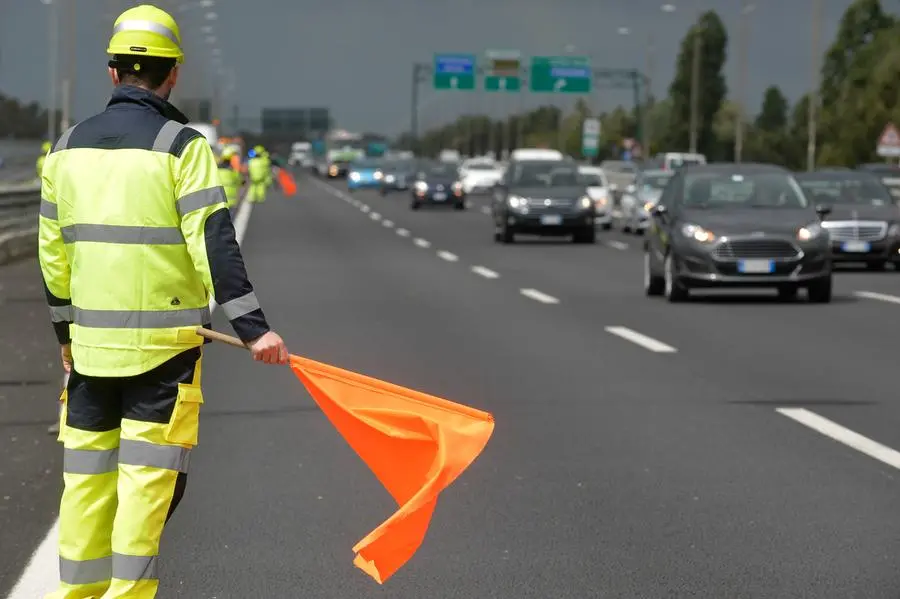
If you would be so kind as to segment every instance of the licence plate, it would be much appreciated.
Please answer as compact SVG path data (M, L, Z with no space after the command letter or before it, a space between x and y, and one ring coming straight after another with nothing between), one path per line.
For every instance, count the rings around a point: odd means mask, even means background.
M433 194L433 199L436 201L442 201L446 199L446 193L441 192L437 192Z
M542 225L559 225L562 221L562 217L559 215L542 215L540 221Z
M868 242L860 241L849 241L842 244L842 251L847 252L860 253L869 252L871 248L870 244Z
M743 260L738 262L738 271L742 273L772 273L775 269L775 263L771 260Z

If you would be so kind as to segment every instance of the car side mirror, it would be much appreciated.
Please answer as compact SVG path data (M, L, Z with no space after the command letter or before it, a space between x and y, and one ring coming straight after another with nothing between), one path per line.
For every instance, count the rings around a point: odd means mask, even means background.
M815 210L820 219L820 220L824 220L832 211L831 207L827 205L816 205Z
M667 215L668 211L664 205L657 204L652 209L652 214L659 216Z

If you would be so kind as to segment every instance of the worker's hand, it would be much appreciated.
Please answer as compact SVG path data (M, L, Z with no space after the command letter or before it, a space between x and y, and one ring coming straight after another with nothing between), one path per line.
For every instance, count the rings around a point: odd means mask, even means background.
M63 367L66 373L71 373L73 363L71 349L71 344L65 344L61 346L61 356Z
M284 342L280 336L273 331L269 331L249 344L250 351L254 360L263 362L267 364L273 364L284 365L288 363L289 359L289 354Z

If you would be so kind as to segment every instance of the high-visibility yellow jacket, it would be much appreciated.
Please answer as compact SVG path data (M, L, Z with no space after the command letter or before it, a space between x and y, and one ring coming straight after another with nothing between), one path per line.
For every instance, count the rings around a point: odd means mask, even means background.
M42 196L39 227L39 259L54 325L60 343L71 342L75 370L84 375L104 377L134 376L150 370L181 352L204 343L194 330L210 324L209 297L219 303L239 337L248 342L270 330L246 274L212 150L199 132L185 126L187 118L166 101L148 91L130 85L117 87L105 111L66 130L48 156L42 174Z
M219 181L223 188L227 199L227 206L232 208L237 202L240 188L242 184L242 177L240 173L234 169L229 161L225 160L219 162L218 169Z
M248 172L251 182L256 183L265 183L271 176L269 161L263 156L255 156L249 159L248 164Z

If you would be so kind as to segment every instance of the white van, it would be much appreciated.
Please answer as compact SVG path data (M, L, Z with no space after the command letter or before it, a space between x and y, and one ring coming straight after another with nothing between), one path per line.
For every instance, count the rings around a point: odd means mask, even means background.
M216 126L210 123L189 122L187 126L197 131L203 135L213 150L217 152L220 150L219 145L219 135Z
M565 156L560 152L556 150L536 148L521 148L513 150L509 158L510 161L541 161L564 160Z
M682 166L694 164L705 165L707 162L705 155L693 153L682 153L670 152L666 153L657 154L656 159L661 162L662 168L667 171L671 171L676 170Z

